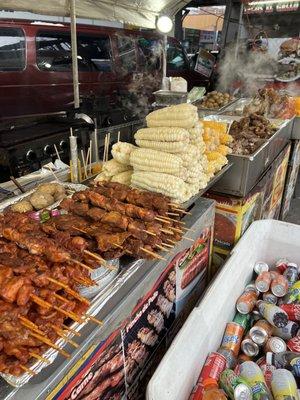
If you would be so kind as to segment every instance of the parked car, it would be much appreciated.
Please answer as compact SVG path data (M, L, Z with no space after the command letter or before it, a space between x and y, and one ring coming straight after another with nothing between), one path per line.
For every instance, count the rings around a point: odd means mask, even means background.
M0 20L0 118L53 112L72 109L73 103L72 67L70 28L69 24ZM120 29L85 25L78 25L78 63L81 100L90 104L96 104L106 110L115 106L122 107L135 107L138 112L151 97L151 93L159 88L162 77L161 37L157 32ZM169 76L181 76L187 80L189 89L195 86L208 86L207 79L191 69L187 56L180 43L175 38L168 38L168 57L167 72Z

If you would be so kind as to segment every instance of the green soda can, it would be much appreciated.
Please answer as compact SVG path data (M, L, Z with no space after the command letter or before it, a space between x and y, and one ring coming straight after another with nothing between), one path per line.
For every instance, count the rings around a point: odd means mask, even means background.
M227 395L231 400L252 400L252 390L247 384L245 380L235 374L235 372L229 369L226 369L221 373L219 382L221 387Z
M237 323L239 325L244 328L244 333L246 333L250 328L251 322L251 318L250 314L242 314L238 312L237 312L234 317L233 322Z
M264 376L262 371L256 363L252 361L246 361L240 365L240 376L245 380L252 390L253 400L271 400L272 396L266 384Z

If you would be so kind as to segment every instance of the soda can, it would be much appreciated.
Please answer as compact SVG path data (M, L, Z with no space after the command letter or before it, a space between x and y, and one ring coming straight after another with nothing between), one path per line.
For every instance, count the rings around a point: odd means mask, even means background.
M291 286L287 294L284 298L284 302L285 304L289 304L300 301L300 281L297 281Z
M290 365L292 368L293 375L299 378L300 376L300 355L299 353L299 357L297 357L293 358L290 362Z
M264 345L272 334L273 330L273 326L270 323L263 319L261 319L256 322L254 326L250 329L249 334L250 337L253 342L259 345Z
M253 400L260 400L265 399L263 400L271 399L270 393L265 381L263 373L260 368L255 362L251 361L247 361L240 365L240 375L247 383L251 388L253 396Z
M285 270L286 270L289 263L290 262L286 259L282 259L278 260L275 264L275 267L281 275L282 274L283 274Z
M295 322L291 321L288 321L288 323L285 327L281 328L274 328L273 333L274 335L279 337L285 340L288 340L296 336L299 329L299 325Z
M287 342L287 346L289 350L300 353L300 337L298 336L296 336L292 338Z
M260 359L256 361L257 365L259 366L263 373L265 380L266 383L269 389L271 389L271 382L274 370L276 370L276 368L272 363L272 353L267 353L265 357L261 357Z
M204 392L204 388L203 384L199 383L197 383L194 387L188 399L189 400L202 400Z
M246 314L250 313L253 309L256 303L258 296L259 293L256 288L255 285L248 285L245 289L241 296L238 299L236 303L236 307L238 311L242 314Z
M278 299L277 296L276 296L271 292L269 291L263 294L263 301L273 304L277 304Z
M288 322L288 316L284 310L273 304L267 303L263 301L258 301L257 304L259 311L264 318L265 319L272 325L280 328L286 326Z
M251 322L251 318L249 314L242 314L238 312L237 312L234 317L233 322L236 323L241 326L244 330L244 332L247 332L249 330Z
M213 352L209 354L201 371L198 379L198 383L203 383L204 380L208 378L212 378L218 381L220 376L221 372L226 369L227 365L227 361L225 357L221 354L217 352Z
M286 351L287 347L286 343L284 340L279 337L274 337L274 336L269 338L264 347L264 349L265 353L270 352L274 353L274 354Z
M252 359L252 357L247 355L243 353L240 353L238 356L238 360L237 358L238 364L240 364L246 361L251 361Z
M284 272L283 274L286 278L290 287L298 280L299 270L298 265L293 263L289 263L287 268Z
M250 336L246 336L242 342L241 345L241 349L245 355L250 356L248 357L253 357L257 355L258 355L259 351L260 350L258 345L251 340Z
M265 272L269 271L269 267L267 263L261 261L257 261L259 262L256 262L254 266L254 270L257 275L262 274L260 273Z
M274 295L278 297L282 297L286 295L288 293L289 287L288 281L286 277L282 275L279 275L273 279L271 285L271 290Z
M234 322L229 322L231 323L227 323L226 327L220 347L223 348L227 349L232 351L236 358L240 350L240 347L244 331L244 328L240 325L239 324Z
M271 270L270 272L271 276L271 278L272 280L281 275L278 271Z
M255 307L252 311L251 315L252 323L252 324L261 319L262 319L262 316L257 308Z
M289 318L289 320L294 321L300 321L300 304L283 304L279 307L282 309L286 312Z
M237 363L237 359L233 353L232 350L229 350L224 348L220 348L216 351L224 357L225 357L227 364L227 368L234 369Z
M273 373L271 384L272 392L273 392L274 400L298 400L297 385L295 379L291 372L285 369L276 369Z
M265 271L265 272L260 273L257 277L255 281L255 285L258 291L262 293L266 292L270 289L271 281L271 276L270 272Z
M223 371L220 377L220 386L231 400L252 400L252 391L245 381L241 378L233 371L229 369L225 369L227 370Z

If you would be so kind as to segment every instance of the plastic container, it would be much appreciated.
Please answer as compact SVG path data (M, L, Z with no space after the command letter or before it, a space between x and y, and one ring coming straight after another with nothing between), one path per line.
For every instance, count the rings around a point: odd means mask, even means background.
M300 226L273 220L264 220L253 223L233 250L230 257L214 281L208 289L200 304L192 312L158 367L148 385L147 400L183 400L187 399L195 384L201 369L209 352L216 351L220 345L226 324L233 319L236 312L235 305L236 301L252 277L254 264L258 261L263 261L271 265L275 264L280 258L288 258L290 262L300 263Z

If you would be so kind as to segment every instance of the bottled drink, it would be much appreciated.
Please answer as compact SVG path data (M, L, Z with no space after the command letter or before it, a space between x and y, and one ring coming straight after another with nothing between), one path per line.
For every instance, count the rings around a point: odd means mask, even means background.
M298 268L297 264L291 263L289 263L287 268L284 272L283 275L287 278L289 286L290 287L297 281L298 277Z
M271 400L272 397L266 384L263 373L259 366L255 362L251 361L246 361L240 365L240 377L246 381L251 388L253 396L253 400Z
M285 327L281 328L274 328L273 333L276 336L280 337L285 340L288 340L296 336L299 329L299 325L295 322L291 321L289 321L287 325Z
M223 391L219 389L217 381L211 378L207 378L203 383L204 388L203 399L204 400L226 400L227 398Z
M285 369L276 369L273 373L271 384L272 392L273 392L274 400L286 400L284 399L293 400L297 400L298 398L297 389L297 385L294 377L291 372Z
M288 321L288 316L286 312L279 307L273 304L267 303L263 301L258 301L257 304L259 311L264 318L265 319L272 325L276 327L282 328L287 325Z

